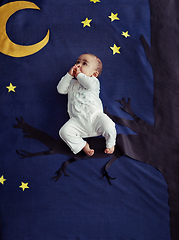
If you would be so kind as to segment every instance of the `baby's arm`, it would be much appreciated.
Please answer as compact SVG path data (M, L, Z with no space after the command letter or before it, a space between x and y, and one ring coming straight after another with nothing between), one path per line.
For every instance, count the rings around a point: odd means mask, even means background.
M68 93L68 89L71 81L74 76L75 73L74 68L75 70L75 66L73 66L65 76L61 78L61 79L57 86L57 91L61 94L66 94Z
M57 91L61 94L66 94L68 93L68 89L71 81L73 77L68 73L63 77L62 77L60 81L57 86Z
M86 76L86 75L80 72L77 76L77 79L80 84L84 87L89 90L95 89L99 89L100 85L99 87L99 80L97 78L93 77Z

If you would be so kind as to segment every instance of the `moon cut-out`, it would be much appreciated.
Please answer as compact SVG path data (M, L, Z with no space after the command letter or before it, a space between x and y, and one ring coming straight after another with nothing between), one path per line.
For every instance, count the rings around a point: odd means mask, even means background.
M28 8L32 9L36 9L41 10L38 6L31 2L25 1L17 1L15 2L11 2L4 5L0 7L0 52L6 55L14 57L23 57L34 54L40 50L48 43L50 31L48 29L48 31L44 39L39 42L35 44L26 46L24 45L20 45L16 44L10 40L6 32L6 24L11 15L20 10Z

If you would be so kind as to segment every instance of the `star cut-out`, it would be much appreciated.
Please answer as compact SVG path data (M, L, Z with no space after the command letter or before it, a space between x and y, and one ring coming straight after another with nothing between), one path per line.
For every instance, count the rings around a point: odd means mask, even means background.
M115 43L113 47L109 47L112 49L113 53L113 55L117 53L120 54L119 48L120 49L122 47L119 46L118 48Z
M124 32L122 30L122 34L120 34L126 38L131 36L130 35L129 36L128 31Z
M91 27L90 24L90 22L93 20L91 19L86 18L83 22L82 20L81 22L83 25L83 27L87 26Z
M11 91L15 92L15 90L16 86L13 86L11 82L9 86L6 86L6 87L8 90L8 92L12 92Z
M0 182L3 186L4 184L4 183L6 180L3 175L2 175L0 179Z
M23 192L24 190L30 188L26 185L28 185L28 181L27 183L21 182L21 186L18 187L23 189Z
M111 20L112 23L114 20L121 20L117 17L118 13L115 14L111 12L111 14L112 15L108 16Z
M89 1L95 3L100 2L100 0L91 0Z

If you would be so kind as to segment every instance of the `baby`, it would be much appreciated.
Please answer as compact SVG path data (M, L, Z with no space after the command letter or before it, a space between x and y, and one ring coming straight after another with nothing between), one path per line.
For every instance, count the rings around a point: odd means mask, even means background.
M112 154L114 151L116 140L116 131L114 122L103 112L103 108L102 103L99 97L100 87L99 80L96 78L100 76L102 69L102 64L101 60L92 54L82 54L78 59L76 63L69 71L60 81L57 86L57 89L60 94L68 94L68 111L70 118L62 127L59 132L60 137L63 139L70 148L75 155L82 150L88 155L91 156L94 154L94 149L91 149L89 145L83 138L92 137L101 135L105 137L106 143L106 148L104 152L107 154Z

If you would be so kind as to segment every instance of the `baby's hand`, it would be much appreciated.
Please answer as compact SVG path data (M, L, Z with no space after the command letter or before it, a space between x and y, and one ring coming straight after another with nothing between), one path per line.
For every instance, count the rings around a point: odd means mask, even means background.
M76 66L75 65L69 70L69 74L73 77L75 76L75 72Z
M76 66L75 71L75 76L77 79L78 74L82 72L81 71L78 66L77 68Z

